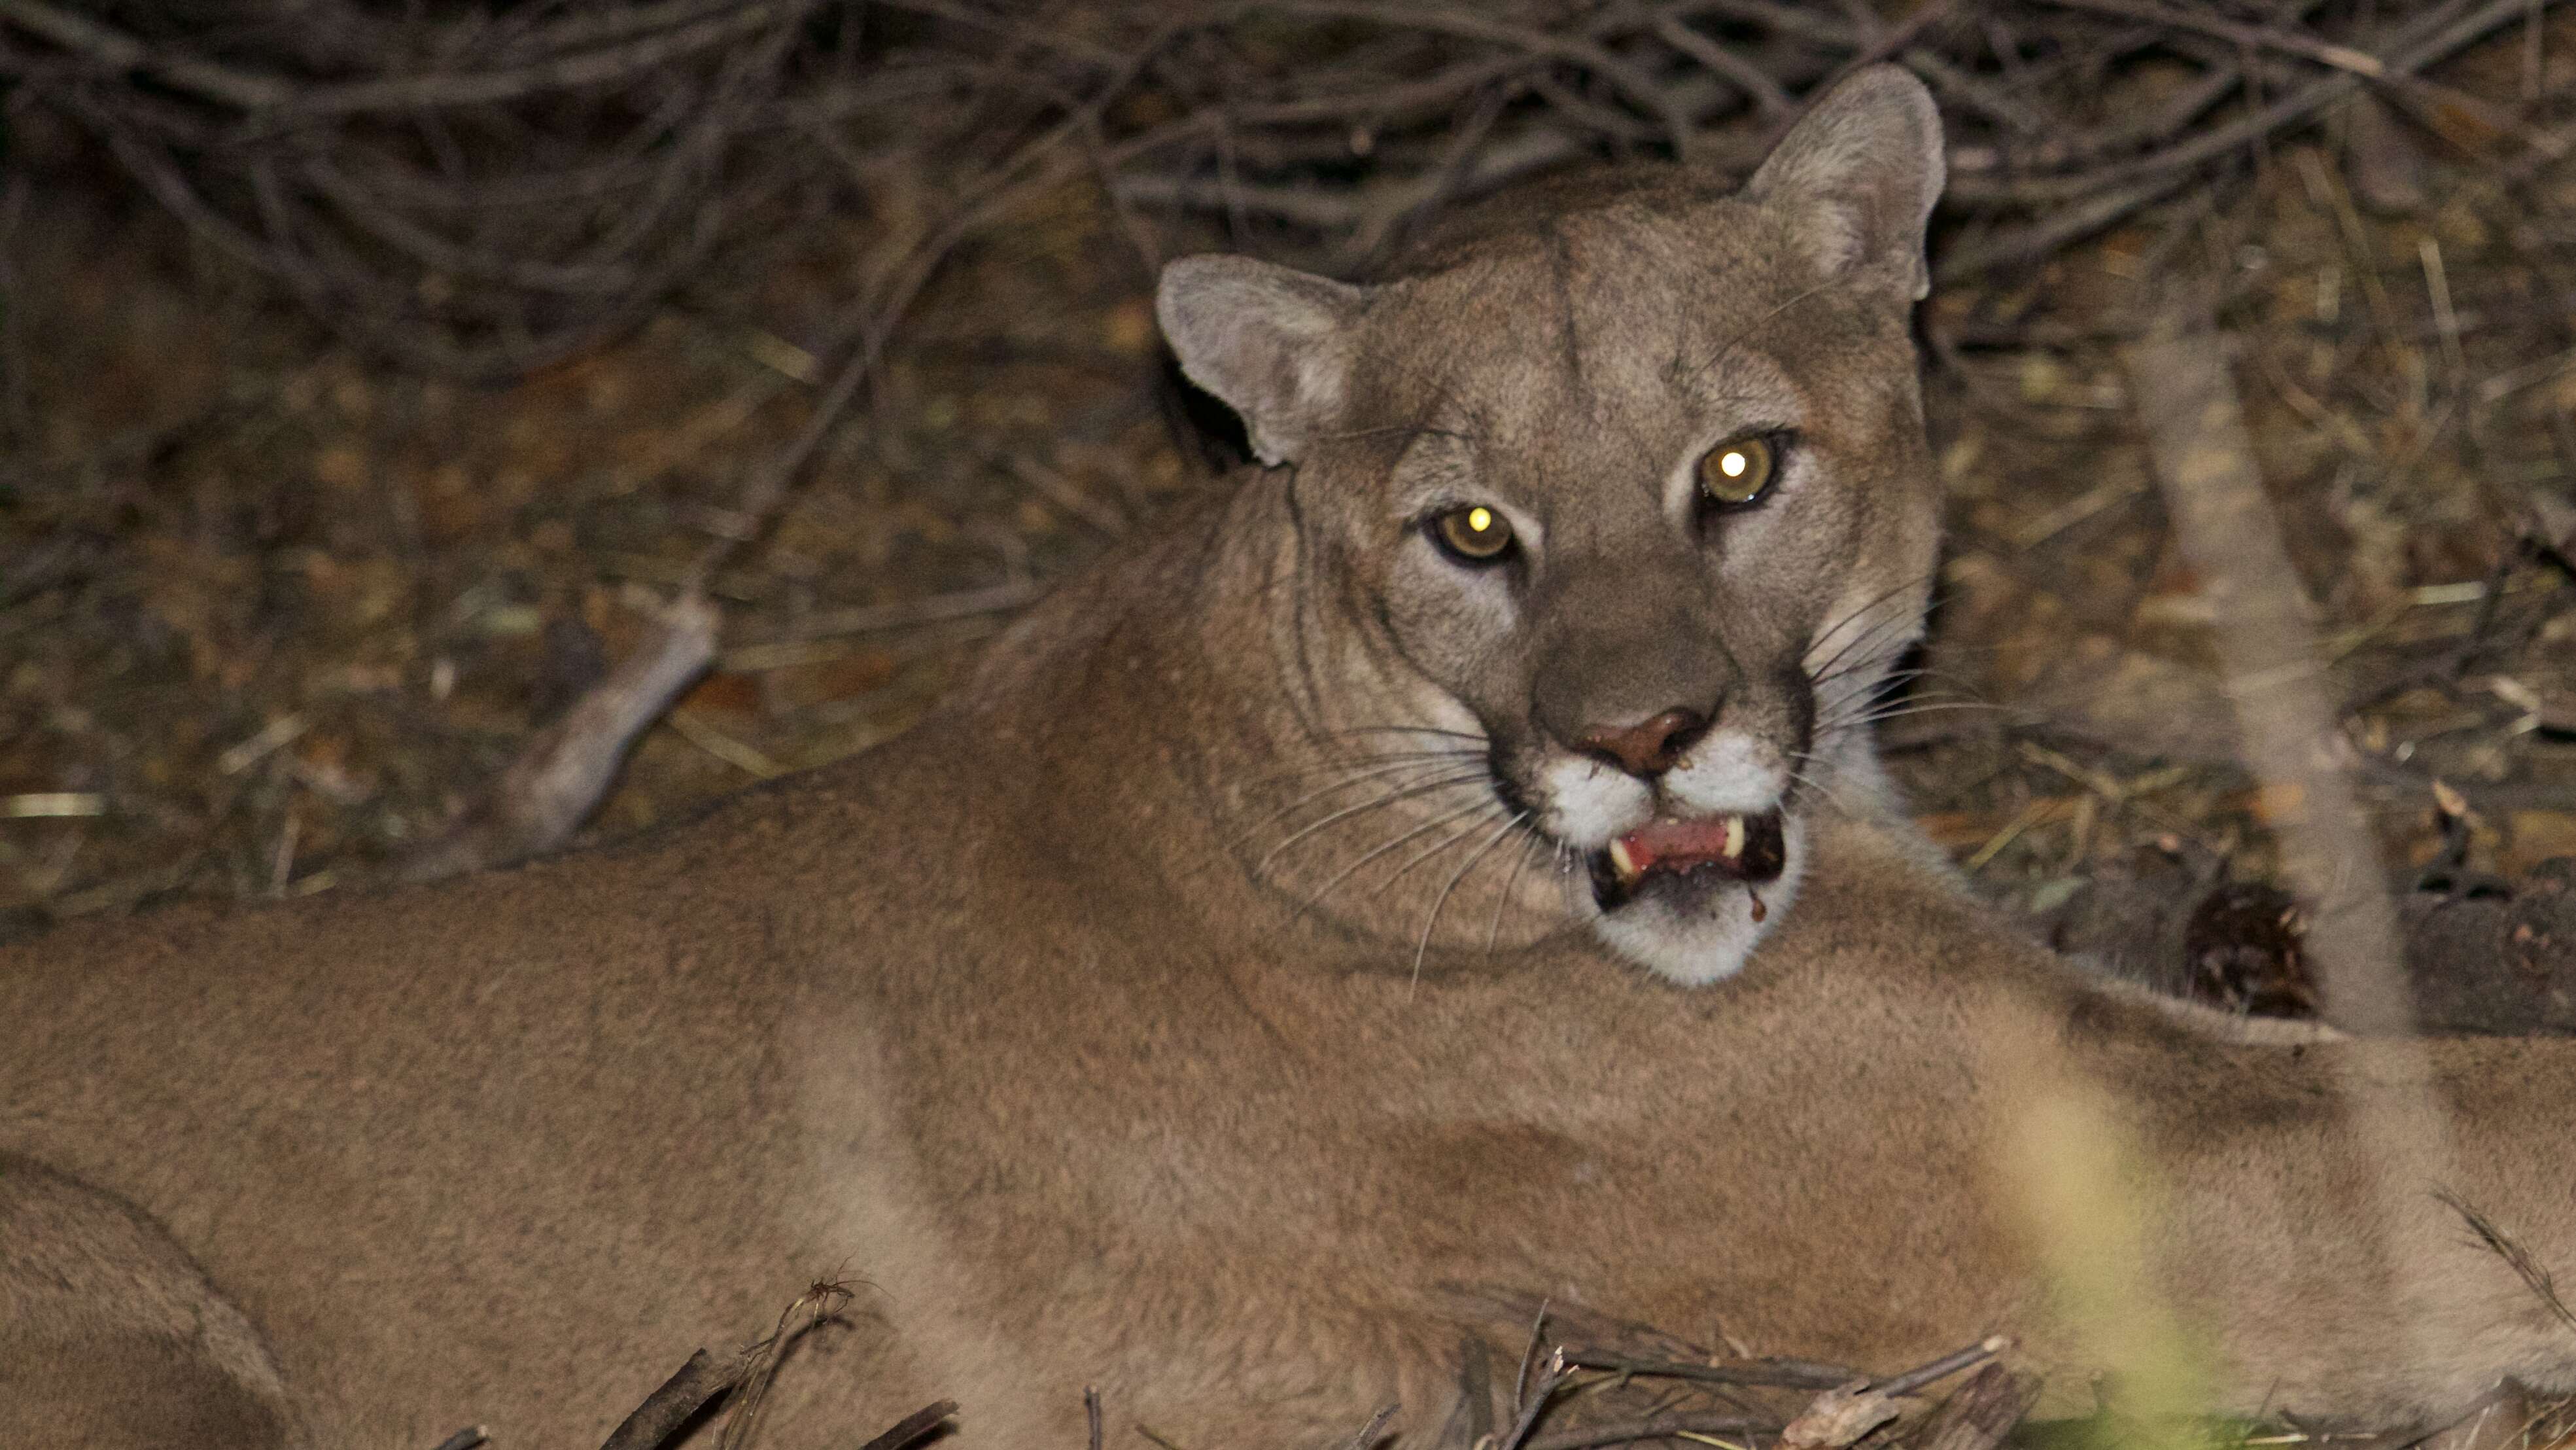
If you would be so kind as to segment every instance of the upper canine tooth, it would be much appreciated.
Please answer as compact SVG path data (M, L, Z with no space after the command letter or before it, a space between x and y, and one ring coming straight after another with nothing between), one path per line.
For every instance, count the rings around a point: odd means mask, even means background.
M1613 867L1622 883L1633 882L1641 873L1623 839L1615 839L1609 845L1608 852Z
M1746 840L1746 827L1744 818L1739 815L1731 815L1725 818L1724 852L1729 858L1741 858Z

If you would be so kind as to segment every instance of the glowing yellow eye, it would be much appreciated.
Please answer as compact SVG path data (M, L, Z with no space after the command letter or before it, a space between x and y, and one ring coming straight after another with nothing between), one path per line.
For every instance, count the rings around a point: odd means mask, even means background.
M1475 504L1438 515L1434 522L1434 535L1438 542L1455 557L1468 562L1488 562L1498 559L1512 547L1514 538L1510 523L1489 507Z
M1777 461L1771 441L1761 435L1750 435L1723 443L1702 457L1697 469L1702 490L1713 501L1724 506L1738 506L1753 503L1769 490Z

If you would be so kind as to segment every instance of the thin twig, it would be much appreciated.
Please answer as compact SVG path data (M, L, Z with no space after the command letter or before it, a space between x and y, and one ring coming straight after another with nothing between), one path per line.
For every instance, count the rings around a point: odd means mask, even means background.
M771 1335L745 1351L739 1360L734 1390L716 1450L743 1450L754 1442L769 1391L786 1355L804 1335L834 1318L851 1297L851 1289L838 1281L817 1281L783 1310ZM886 1433L895 1434L912 1421L908 1420ZM916 1419L941 1406L932 1406L916 1414Z
M1542 1346L1549 1305L1547 1300L1542 1300L1534 1313L1527 1342L1518 1359L1513 1389L1512 1408L1516 1417L1520 1414L1526 1401L1530 1372Z
M1020 580L986 587L920 597L883 604L815 612L797 620L777 642L785 643L912 628L928 624L1009 612L1021 608L1044 594L1049 586L1042 581Z
M1889 1397L1909 1395L1931 1384L1984 1362L2009 1349L2012 1343L2009 1337L1997 1335L1938 1358L1914 1369L1875 1383L1872 1388Z
M2388 75L2387 65L2370 53L2279 28L2246 24L2199 12L2181 10L2147 0L2045 0L2050 4L2142 21L2169 29L2196 31L2238 45L2298 55L2369 79Z
M1523 1441L1520 1450L1589 1450L1593 1447L1630 1443L1635 1441L1703 1436L1739 1436L1777 1433L1781 1422L1742 1415L1673 1415L1625 1424L1565 1430Z
M9 166L0 185L0 435L10 439L21 458L32 453L34 422L27 365L24 301L18 287L15 258L19 231L24 221L32 184L25 170Z
M2494 1253L2516 1274L2550 1313L2572 1332L2576 1332L2576 1311L2572 1311L2556 1290L2553 1277L2518 1239L2511 1236L2455 1192L2446 1187L2434 1189L2434 1197L2460 1217L2482 1247Z
M927 1436L942 1424L956 1416L960 1407L955 1401L941 1400L923 1407L865 1443L859 1450L902 1450Z
M1579 1367L1643 1377L1668 1378L1704 1383L1817 1390L1829 1389L1862 1377L1855 1371L1837 1366L1759 1361L1745 1363L1705 1364L1643 1358L1596 1350L1567 1351L1568 1362Z
M1563 1351L1550 1352L1537 1383L1531 1386L1524 1402L1520 1404L1513 1429L1497 1444L1496 1450L1521 1450L1541 1416L1567 1376L1568 1366Z
M285 104L296 92L291 83L174 53L166 49L147 45L119 29L35 0L0 0L0 17L98 64L101 68L117 72L141 72L246 110L265 110Z
M1376 1445L1387 1425L1399 1411L1400 1405L1394 1401L1380 1407L1352 1440L1350 1450L1369 1450Z

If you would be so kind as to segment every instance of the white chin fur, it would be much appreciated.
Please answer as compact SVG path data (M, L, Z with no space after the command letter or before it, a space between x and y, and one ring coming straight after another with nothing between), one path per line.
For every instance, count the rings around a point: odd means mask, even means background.
M1784 868L1778 880L1749 889L1740 883L1721 885L1700 910L1683 915L1659 898L1635 899L1617 911L1595 917L1595 930L1602 942L1620 956L1681 985L1702 985L1725 979L1740 971L1758 943L1792 908L1804 867L1804 823L1793 813L1784 819ZM1752 920L1750 893L1759 893L1765 907L1764 921Z

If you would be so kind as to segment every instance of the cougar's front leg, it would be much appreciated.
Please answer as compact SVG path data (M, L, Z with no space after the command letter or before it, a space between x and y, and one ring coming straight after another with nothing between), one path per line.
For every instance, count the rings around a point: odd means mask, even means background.
M184 1445L204 1450L286 1450L303 1444L269 1353L249 1322L158 1224L122 1199L15 1155L0 1153L0 1445L64 1445L109 1450Z

